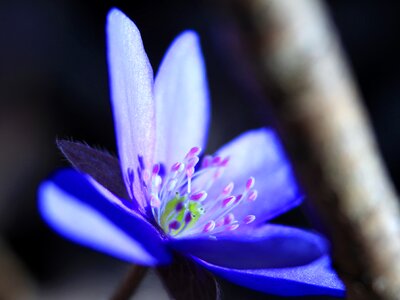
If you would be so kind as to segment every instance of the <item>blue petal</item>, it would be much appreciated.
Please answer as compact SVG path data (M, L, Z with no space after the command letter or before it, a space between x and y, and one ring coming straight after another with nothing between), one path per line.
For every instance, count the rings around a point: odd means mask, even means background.
M43 182L38 191L40 212L49 225L62 235L76 242L130 262L146 265L154 265L168 263L171 258L158 231L140 215L132 210L128 210L125 206L112 199L105 198L106 194L102 194L89 182L85 176L74 170L67 169L58 172L50 180Z
M199 259L195 258L197 262L216 274L239 285L266 293L284 296L327 295L337 297L344 297L345 293L345 288L343 284L335 273L330 267L330 258L326 255L306 265L289 268L261 269L237 269L225 268L208 263Z
M214 240L208 239L177 240L171 242L174 248L193 256L195 260L216 274L240 285L267 293L285 296L321 295L344 296L344 286L330 266L330 261L327 254L328 250L326 241L318 235L299 229L276 225L265 225L234 236L227 236Z
M252 269L281 268L305 265L321 257L326 253L327 245L325 240L316 235L309 232L295 228L277 225L264 225L264 226L236 234L231 234L223 236L218 235L214 239L206 236L200 237L171 239L168 244L177 251L195 256L210 263L223 267L239 269Z
M275 132L269 129L261 128L261 129L249 131L236 138L221 148L217 153L218 155L231 157L223 175L220 180L216 182L209 194L210 198L220 193L224 187L231 181L235 183L235 188L232 194L241 194L244 190L247 179L251 176L255 177L256 181L254 188L258 191L258 197L256 201L248 203L245 202L237 207L232 212L238 220L242 220L246 215L255 215L257 218L253 224L260 224L275 217L300 204L302 197L294 178L291 167L285 155L280 142Z
M126 17L122 12L113 8L108 14L107 31L107 43L111 97L120 162L126 185L131 197L135 197L140 205L147 206L141 187L139 168L143 162L146 167L150 167L153 157L155 138L155 114L153 96L153 75L151 67L144 49L139 31L133 22Z
M174 163L182 160L184 156L192 147L196 146L205 147L209 117L209 99L207 81L204 63L197 34L191 31L186 31L177 37L168 50L162 62L155 80L154 95L155 93L157 140L155 161L164 163L168 167Z

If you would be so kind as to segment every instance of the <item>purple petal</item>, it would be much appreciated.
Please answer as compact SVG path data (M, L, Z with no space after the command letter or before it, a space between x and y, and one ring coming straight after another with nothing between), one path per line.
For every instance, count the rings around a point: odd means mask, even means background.
M104 198L105 193L100 194L86 178L85 176L72 169L67 169L56 173L50 180L46 181L40 186L38 194L39 198L39 208L42 215L51 227L64 236L76 242L130 262L146 265L155 265L169 262L171 258L158 231L146 220L133 210L128 210L126 206L120 205L113 199Z
M339 297L344 297L345 293L345 288L343 284L335 273L330 267L330 260L328 254L306 265L296 267L268 269L234 269L221 267L195 258L197 262L216 274L239 285L263 292L283 296L325 295Z
M198 238L175 239L169 241L170 246L179 251L185 253L195 256L210 263L223 267L239 269L254 269L277 268L284 268L298 266L307 264L321 257L326 252L327 246L325 240L316 235L309 232L294 228L276 225L265 225L259 228L255 228L243 234L220 236L213 238L206 237Z
M254 188L258 191L258 198L253 202L244 202L232 211L237 220L241 220L248 215L255 215L257 218L253 225L262 223L300 204L302 198L292 173L291 167L286 157L276 134L271 130L263 128L244 133L220 149L217 154L223 157L227 156L231 157L229 163L221 178L212 189L212 193L216 194L221 192L224 186L231 182L235 183L234 195L243 193L247 179L251 176L255 177L256 181Z
M123 199L130 199L127 192L121 173L119 162L117 158L104 151L94 149L84 144L65 140L58 140L57 145L64 155L66 157L76 170L89 175L99 183L115 195Z
M134 23L127 18L122 12L113 8L108 15L107 32L108 61L109 65L111 95L119 154L121 167L128 190L144 208L147 204L141 188L140 171L142 159L145 166L149 167L152 162L155 138L154 106L152 92L153 76L151 66L143 47L140 34Z
M197 146L204 148L206 141L206 136L209 119L209 102L207 81L203 59L200 48L198 36L193 31L186 31L176 38L165 55L155 80L155 87L157 139L155 161L164 163L168 167L174 163L182 160L185 155L192 147Z

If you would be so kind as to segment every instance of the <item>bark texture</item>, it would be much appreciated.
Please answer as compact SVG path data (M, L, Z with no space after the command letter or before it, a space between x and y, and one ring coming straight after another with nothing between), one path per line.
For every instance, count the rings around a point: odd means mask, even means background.
M224 9L229 9L235 16L242 34L242 42L250 52L249 56L255 71L269 98L269 103L276 119L276 124L293 164L298 178L308 197L326 226L333 245L334 266L345 283L349 299L400 299L400 218L398 201L377 149L370 125L341 48L340 43L323 4L317 0L236 0L222 2Z

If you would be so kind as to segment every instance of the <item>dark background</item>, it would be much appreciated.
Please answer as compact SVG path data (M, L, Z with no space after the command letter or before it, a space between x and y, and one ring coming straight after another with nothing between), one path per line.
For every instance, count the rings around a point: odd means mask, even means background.
M187 28L195 29L199 33L206 62L212 101L212 118L208 152L213 152L221 145L245 130L259 127L268 122L259 108L259 100L241 76L240 62L225 42L232 25L227 17L212 6L212 1L99 1L1 0L0 5L0 241L0 299L7 297L11 299L27 291L26 298L55 299L105 299L110 295L127 268L126 264L71 243L52 232L41 220L36 207L36 190L39 183L55 169L67 165L55 146L55 137L70 137L116 152L109 100L104 28L107 11L113 6L119 7L136 23L141 32L145 47L155 72L168 45L177 34ZM397 42L400 35L400 4L393 1L331 1L326 2L342 40L374 127L381 150L396 186L400 187L400 48ZM309 226L298 209L277 221L304 227ZM160 292L161 288L152 276L145 283L139 299L152 299L147 292ZM240 288L241 298L253 299L258 295ZM227 296L233 287L224 285ZM22 279L17 274L25 274L28 279Z

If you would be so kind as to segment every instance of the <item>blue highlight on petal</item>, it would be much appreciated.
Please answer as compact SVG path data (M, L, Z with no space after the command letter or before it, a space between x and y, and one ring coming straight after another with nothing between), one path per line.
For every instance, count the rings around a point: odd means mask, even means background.
M52 228L62 235L76 242L127 261L151 266L170 262L171 257L158 231L144 218L132 211L125 210L100 194L83 175L71 169L67 169L58 172L51 180L45 181L38 190L39 208L42 215Z

